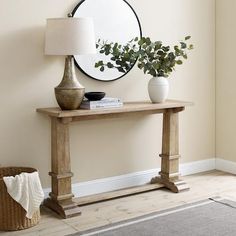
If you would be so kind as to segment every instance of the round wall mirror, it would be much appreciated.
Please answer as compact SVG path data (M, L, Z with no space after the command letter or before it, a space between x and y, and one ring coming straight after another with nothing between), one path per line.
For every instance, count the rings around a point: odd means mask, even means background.
M75 8L72 13L72 17L93 17L94 22L96 41L100 39L110 42L116 42L121 44L125 44L136 37L142 37L141 26L138 17L134 10L128 2L124 0L82 0ZM111 69L107 69L102 72L99 69L95 68L95 63L101 60L108 62L110 61L109 55L108 57L99 53L92 55L78 55L74 56L76 65L83 73L92 78L97 80L104 81L111 81L116 80L122 77L130 71L124 73L116 70ZM131 66L130 70L133 68Z

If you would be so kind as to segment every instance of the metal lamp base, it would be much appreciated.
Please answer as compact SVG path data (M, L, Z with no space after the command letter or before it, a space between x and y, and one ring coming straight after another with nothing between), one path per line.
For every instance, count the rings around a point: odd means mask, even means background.
M58 104L62 110L74 110L78 109L83 99L85 91L85 89L79 82L76 77L74 66L74 60L73 56L67 56L65 62L65 67L64 74L63 78L61 82L55 89L55 94Z
M55 89L55 93L56 99L58 104L62 110L74 110L78 109L82 101L84 96L85 90L84 88L68 89L63 89L56 87Z

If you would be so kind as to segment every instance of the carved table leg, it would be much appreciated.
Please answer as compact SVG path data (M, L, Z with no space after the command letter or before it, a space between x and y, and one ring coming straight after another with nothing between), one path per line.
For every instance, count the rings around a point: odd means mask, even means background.
M185 182L179 179L179 157L180 159L179 150L179 131L178 116L178 112L184 109L184 108L180 109L168 109L163 115L163 123L162 146L162 154L160 154L161 160L161 166L160 177L154 177L151 181L151 183L160 183L164 184L167 188L176 193L184 190L188 190L189 188Z
M73 196L71 188L71 177L74 175L71 171L70 158L69 130L69 123L71 122L71 118L56 118L52 117L51 120L51 167L52 171L48 174L51 176L52 186L52 191L49 198L44 201L44 205L48 207L59 214L61 217L66 218L72 217L81 214L80 210L77 204L72 201Z

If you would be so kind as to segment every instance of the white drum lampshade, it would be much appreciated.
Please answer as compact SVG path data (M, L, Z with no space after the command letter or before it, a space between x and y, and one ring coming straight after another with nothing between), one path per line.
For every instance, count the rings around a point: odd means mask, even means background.
M96 45L95 40L94 27L92 18L77 18L70 17L66 18L59 18L47 19L47 23L45 39L45 55L66 55L64 74L61 82L55 89L56 99L59 105L62 110L73 110L78 109L84 97L85 89L79 82L76 76L74 65L74 60L73 55L88 54L92 54L96 53Z
M45 40L45 55L70 55L91 54L96 53L94 26L92 18L77 18L69 17L67 18L55 18L47 19L46 35Z

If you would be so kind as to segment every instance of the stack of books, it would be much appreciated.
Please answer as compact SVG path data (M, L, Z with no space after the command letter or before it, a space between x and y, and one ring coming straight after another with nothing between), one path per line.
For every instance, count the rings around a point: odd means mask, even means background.
M104 97L103 99L96 101L83 100L80 106L81 109L90 109L113 108L118 108L123 106L123 102L118 98L108 97Z

